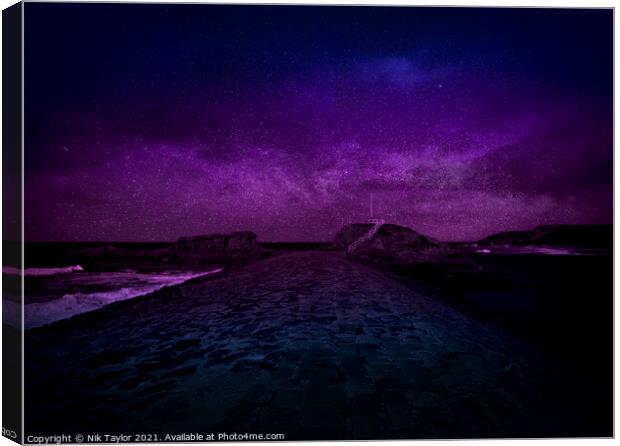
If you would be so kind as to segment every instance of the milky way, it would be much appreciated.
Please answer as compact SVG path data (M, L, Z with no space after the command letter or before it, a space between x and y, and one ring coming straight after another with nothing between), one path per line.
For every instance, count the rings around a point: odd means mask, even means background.
M552 223L611 223L612 212L612 10L358 8L173 5L51 4L26 3L26 239L33 240L163 241L203 233L254 230L262 241L330 241L343 223L367 220L370 194L374 195L375 215L443 240L473 240L495 232Z

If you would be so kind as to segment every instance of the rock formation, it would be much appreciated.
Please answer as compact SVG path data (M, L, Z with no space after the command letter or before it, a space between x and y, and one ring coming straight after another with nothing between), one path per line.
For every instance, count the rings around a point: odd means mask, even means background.
M345 226L339 231L337 235L334 243L334 247L338 250L344 250L351 244L360 238L365 234L372 228L373 224L350 224Z
M505 232L494 234L483 239L478 242L479 245L509 245L513 246L534 245L570 246L611 248L613 239L613 229L611 225L542 225L528 231L517 231Z
M84 249L77 253L77 260L86 262L90 265L102 265L119 264L139 266L176 265L205 265L248 260L256 257L263 252L256 240L256 233L246 231L227 234L212 234L190 237L183 237L170 245L153 249L122 249L112 245L108 245Z
M130 255L126 250L124 250L112 245L104 245L106 246L101 246L83 249L78 253L82 256L89 257L97 257L99 258L104 257L121 257Z
M420 234L406 227L390 224L386 224L381 226L375 236L359 245L350 256L357 259L369 261L376 263L404 266L427 263L451 263L455 261L462 261L462 256L455 249ZM354 224L343 227L336 237L335 244L336 249L345 249L371 229L372 224Z
M172 258L178 261L191 264L240 260L247 260L255 257L260 253L260 249L256 241L256 234L248 231L225 234L213 234L200 236L180 238L172 248Z

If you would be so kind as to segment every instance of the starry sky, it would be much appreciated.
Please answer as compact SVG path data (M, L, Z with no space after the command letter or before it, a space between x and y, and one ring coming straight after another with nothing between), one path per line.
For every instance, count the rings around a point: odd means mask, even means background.
M556 223L612 223L613 78L611 10L343 7L27 3L25 7L25 195L26 239L56 241L170 241L182 236L241 230L254 230L260 241L330 241L344 223L365 221L369 216L369 196L373 194L375 215L441 240L475 240L492 233Z

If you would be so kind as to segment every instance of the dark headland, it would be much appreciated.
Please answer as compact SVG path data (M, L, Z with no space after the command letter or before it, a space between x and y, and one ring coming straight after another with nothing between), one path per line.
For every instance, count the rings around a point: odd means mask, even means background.
M66 258L92 268L114 268L121 264L202 268L225 266L221 274L201 278L26 332L26 430L31 434L81 433L106 429L106 433L144 433L223 432L284 433L287 440L336 439L612 436L612 267L610 227L541 227L532 231L492 236L478 243L444 244L402 226L384 224L365 239L373 224L347 225L330 244L259 244L252 232L179 239L177 243L153 246L115 245L31 248L36 262L36 249L59 249ZM584 255L554 255L493 253L493 246L534 245L583 248L595 245Z

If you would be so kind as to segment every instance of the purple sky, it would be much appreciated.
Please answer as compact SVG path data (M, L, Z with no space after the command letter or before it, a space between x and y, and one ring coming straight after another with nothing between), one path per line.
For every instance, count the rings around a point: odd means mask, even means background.
M409 24L416 23L415 7L399 14L395 7L385 13L383 29L368 29L371 49L349 28L316 39L290 24L312 23L308 30L317 33L340 13L367 27L372 15L354 7L336 14L322 7L320 24L290 8L285 16L276 8L262 9L272 25L273 40L260 33L265 20L236 25L257 32L223 37L218 27L205 32L195 13L173 11L174 26L158 28L160 8L143 17L142 31L157 28L162 37L158 41L115 22L121 34L117 41L98 32L128 12L116 9L103 17L83 8L71 11L83 20L69 36L45 37L45 28L27 36L26 54L43 58L42 65L63 49L78 58L57 65L57 79L32 74L26 80L26 238L32 240L164 241L187 235L242 230L254 230L261 241L330 241L343 223L366 221L370 192L374 195L375 215L442 240L474 240L495 232L553 223L610 223L612 219L612 120L611 75L606 29L591 37L591 30L609 22L607 15L533 18L529 38L512 34L510 9L490 17L474 10L471 26L460 26L446 44L440 27L452 28L453 14L436 10L425 20L436 20L436 26L417 31L408 48ZM34 21L50 15L41 5L29 4ZM487 34L478 26L483 19L501 22ZM585 30L570 30L566 21L586 21ZM229 8L221 13L232 21L244 8Z

